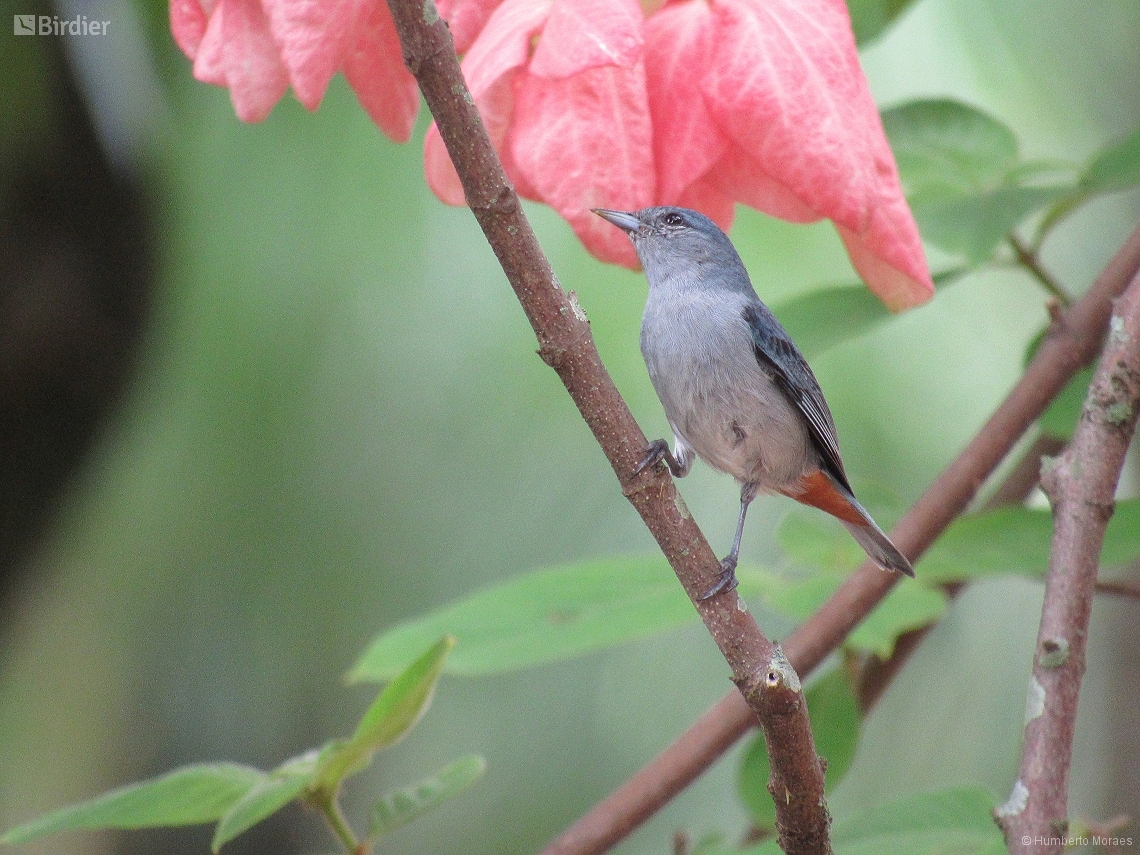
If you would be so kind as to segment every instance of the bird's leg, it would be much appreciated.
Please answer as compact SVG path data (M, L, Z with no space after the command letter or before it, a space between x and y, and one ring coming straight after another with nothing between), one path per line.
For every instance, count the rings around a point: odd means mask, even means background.
M673 477L680 478L688 474L692 463L682 455L680 460L670 451L666 439L658 439L650 442L646 449L645 455L633 471L634 476L638 475L647 469L653 468L660 462L665 462Z
M736 588L738 583L735 573L746 516L749 505L756 495L757 489L755 485L745 484L742 488L740 513L733 543L730 553L721 562L721 574L714 586L700 596L699 600L705 600L722 593L730 591Z

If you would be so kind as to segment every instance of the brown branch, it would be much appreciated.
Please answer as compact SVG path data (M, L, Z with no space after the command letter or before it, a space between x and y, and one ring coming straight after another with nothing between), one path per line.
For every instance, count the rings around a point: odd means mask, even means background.
M815 806L824 804L824 765L816 753L804 754L802 745L813 745L808 717L803 714L804 700L800 679L778 644L762 679L751 687L739 686L741 693L753 708L759 706L765 711L760 720L765 739L771 770L767 788L776 805L776 825L780 847L786 852L809 852L827 855L831 852L828 830L830 818L826 810L820 811Z
M782 787L776 809L782 845L787 853L830 853L827 810L823 800L823 766L816 754L799 681L790 667L773 670L783 654L762 632L735 591L703 601L697 598L720 578L720 564L666 474L653 471L632 475L648 443L599 359L585 315L571 295L565 294L542 252L494 150L461 73L450 33L431 0L389 0L407 67L415 75L462 182L466 198L536 333L542 359L555 369L615 471L625 495L634 506L657 541L732 670L734 681L779 750L772 753L772 776Z
M1076 372L1095 357L1111 308L1111 300L1123 291L1140 266L1140 231L1137 227L1084 296L1058 318L1024 374L997 411L891 533L893 541L914 561L965 507L1015 443ZM681 737L599 803L544 849L541 855L596 855L623 838L694 780L755 724L752 714L735 691L716 703ZM797 672L805 676L818 665L891 589L892 577L867 564L859 569L823 607L795 632L784 648Z
M1133 599L1140 600L1140 586L1133 583L1121 581L1097 581L1095 588L1096 593L1122 597Z
M1049 569L1027 703L1025 732L1020 772L1008 802L995 811L1011 852L1039 855L1061 855L1068 824L1068 778L1089 625L1104 532L1115 508L1115 491L1140 410L1140 273L1116 303L1105 348L1070 446L1063 454L1042 468L1042 486L1053 506L1054 531Z

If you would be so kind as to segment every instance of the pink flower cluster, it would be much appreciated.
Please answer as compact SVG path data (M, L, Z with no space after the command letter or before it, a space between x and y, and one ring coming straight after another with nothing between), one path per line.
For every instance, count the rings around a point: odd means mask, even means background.
M589 212L593 206L632 210L657 203L699 208L727 230L737 201L795 223L831 218L859 274L890 308L898 310L927 301L934 291L916 226L902 193L897 169L859 61L844 0L672 0L648 12L635 0L437 0L463 57L463 72L508 175L522 196L551 205L569 222L590 252L605 261L637 266L628 238ZM172 29L200 79L229 87L239 117L253 122L264 117L289 84L310 110L318 104L332 74L341 69L376 123L395 140L408 139L417 104L414 82L404 69L392 21L383 0L171 0ZM425 140L425 172L433 191L447 203L464 204L462 188L434 125Z

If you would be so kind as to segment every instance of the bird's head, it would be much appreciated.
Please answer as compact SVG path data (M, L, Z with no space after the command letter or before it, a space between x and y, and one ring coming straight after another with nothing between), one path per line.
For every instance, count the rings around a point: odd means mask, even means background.
M743 270L742 262L726 234L707 216L691 209L669 206L655 206L632 212L626 212L604 209L592 209L595 213L627 232L632 241L651 284L679 275L687 277L692 274L703 280L708 273Z

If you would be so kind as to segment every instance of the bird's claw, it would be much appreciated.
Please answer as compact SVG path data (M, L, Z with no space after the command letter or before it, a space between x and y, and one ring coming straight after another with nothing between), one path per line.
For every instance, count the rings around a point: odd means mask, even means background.
M707 591L700 596L699 600L704 601L710 599L714 596L732 591L738 586L738 580L735 574L737 559L730 555L721 561L721 572L715 584Z
M667 441L663 439L658 439L650 442L641 461L637 465L632 474L636 476L647 470L655 467L663 461L667 460L670 455Z

